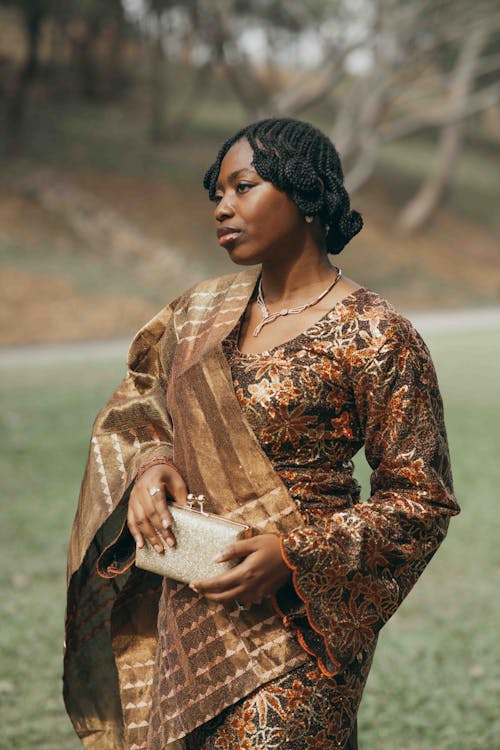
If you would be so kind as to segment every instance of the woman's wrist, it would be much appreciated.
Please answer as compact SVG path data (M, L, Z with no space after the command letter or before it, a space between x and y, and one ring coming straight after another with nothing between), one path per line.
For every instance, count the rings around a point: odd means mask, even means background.
M168 454L156 454L149 459L140 464L138 468L136 476L136 480L138 480L150 469L156 466L161 465L169 466L176 469L175 465Z

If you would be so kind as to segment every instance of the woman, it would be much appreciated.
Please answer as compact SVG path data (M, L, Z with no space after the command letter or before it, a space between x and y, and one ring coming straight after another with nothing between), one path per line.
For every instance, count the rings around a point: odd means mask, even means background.
M200 284L175 300L138 333L129 353L129 374L97 418L70 549L65 692L67 708L85 747L163 750L179 741L187 748L356 748L356 715L380 628L397 609L444 537L450 516L459 512L453 494L441 400L428 350L412 326L378 295L346 278L328 261L362 228L361 216L350 209L339 158L331 142L310 124L288 119L271 119L249 125L226 142L204 181L214 205L218 240L236 264L261 267ZM218 559L237 561L229 572L187 586L134 568L134 547L147 541L159 550L175 543L167 501L185 502L188 491L207 496L213 512L251 525L257 534L222 551ZM372 470L370 499L362 503L351 459L363 444Z

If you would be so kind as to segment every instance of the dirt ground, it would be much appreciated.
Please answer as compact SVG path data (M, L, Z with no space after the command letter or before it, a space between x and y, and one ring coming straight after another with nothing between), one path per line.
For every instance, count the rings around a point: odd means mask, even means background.
M53 343L70 341L78 339L99 339L112 338L120 333L133 330L152 317L156 311L155 306L138 297L111 295L103 295L96 298L84 297L71 283L55 278L48 278L10 268L0 270L0 319L1 323L0 338L1 345L15 345L33 343Z

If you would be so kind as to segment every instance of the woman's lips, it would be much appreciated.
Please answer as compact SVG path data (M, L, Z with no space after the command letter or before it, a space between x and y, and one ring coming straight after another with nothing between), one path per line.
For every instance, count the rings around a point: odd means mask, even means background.
M218 230L218 241L221 246L226 246L234 243L238 238L240 236L241 230L237 230L232 228L222 230Z

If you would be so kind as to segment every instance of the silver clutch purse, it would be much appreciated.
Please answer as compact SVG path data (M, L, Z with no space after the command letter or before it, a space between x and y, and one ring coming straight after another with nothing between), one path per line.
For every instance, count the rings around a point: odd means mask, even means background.
M224 549L236 541L252 536L251 527L205 511L203 505L205 499L202 495L196 498L200 508L195 508L193 495L188 495L188 505L169 503L168 507L173 520L172 529L177 544L172 548L164 544L164 553L158 553L146 540L143 548L136 548L135 566L181 582L188 583L217 576L234 566L237 560L218 563L212 562Z

